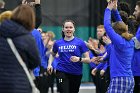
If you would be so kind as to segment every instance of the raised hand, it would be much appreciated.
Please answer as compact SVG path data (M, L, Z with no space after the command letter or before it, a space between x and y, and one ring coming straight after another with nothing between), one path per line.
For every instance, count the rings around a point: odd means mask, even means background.
M115 8L116 8L116 0L110 0L112 1L108 2L108 4L107 8L111 10Z
M117 6L118 0L114 0L114 5L113 9L116 10L117 10L118 4Z
M53 70L53 67L50 65L48 65L47 70L48 73L51 74L52 74Z
M35 0L35 4L40 4L40 0Z
M30 6L34 6L36 4L34 0L33 1L23 0L22 0L22 4L26 4Z
M98 63L103 61L104 56L103 58L103 56L98 56L96 59L96 60Z
M98 59L98 57L92 57L94 58L90 59L90 61L96 64L99 64Z
M105 72L105 70L101 70L100 73L101 76L103 76Z
M107 36L103 36L102 38L104 43L107 45L111 43L111 41Z
M27 0L22 0L22 4L27 4Z

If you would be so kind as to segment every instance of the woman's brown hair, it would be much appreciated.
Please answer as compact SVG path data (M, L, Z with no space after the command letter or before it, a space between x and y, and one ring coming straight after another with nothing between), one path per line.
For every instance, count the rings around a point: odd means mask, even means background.
M19 5L18 7L13 10L13 13L11 19L12 20L24 26L26 29L30 31L34 29L35 27L35 17L34 10L28 5Z
M117 33L123 37L127 40L129 40L134 36L132 34L128 33L128 26L123 22L116 22L114 23L113 24L113 28L115 31Z

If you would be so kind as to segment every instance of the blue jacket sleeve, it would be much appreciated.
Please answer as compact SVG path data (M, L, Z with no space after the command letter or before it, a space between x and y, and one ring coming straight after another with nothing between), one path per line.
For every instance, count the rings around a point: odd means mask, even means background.
M106 70L108 66L107 62L106 62L102 70L106 71Z
M111 50L111 44L105 46L107 52L107 56L105 58L107 61L109 59Z
M121 17L118 10L112 10L112 13L116 21L122 21Z
M137 40L140 42L140 27L139 27L137 32L136 35Z
M100 63L100 65L99 63L97 67L96 65L96 69L99 70L103 68L105 64L106 63Z
M115 44L119 46L120 47L121 47L120 44L124 44L124 39L122 39L122 37L118 34L116 33L112 27L111 22L111 10L107 8L105 9L104 20L104 26L107 34L111 40L113 44Z
M89 65L91 69L94 69L97 65L95 63L91 62L90 61Z
M94 62L90 62L90 64L89 64L91 69L93 69L97 66ZM94 56L92 52L90 50L89 53L90 58L91 60Z

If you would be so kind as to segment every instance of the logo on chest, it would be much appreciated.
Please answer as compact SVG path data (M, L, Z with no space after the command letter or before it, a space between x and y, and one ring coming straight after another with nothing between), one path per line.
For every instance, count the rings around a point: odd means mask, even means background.
M63 46L59 46L59 51L62 52L74 52L76 50L76 46L74 45L61 45Z

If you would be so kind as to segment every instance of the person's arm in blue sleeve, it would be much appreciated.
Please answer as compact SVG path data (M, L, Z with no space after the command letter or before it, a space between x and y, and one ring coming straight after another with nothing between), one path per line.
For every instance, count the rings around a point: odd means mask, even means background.
M123 42L122 37L118 34L116 33L112 27L111 22L111 10L108 8L105 9L104 20L104 26L107 34L113 43L118 44L124 43Z
M105 46L107 52L107 56L109 56L111 51L111 44L109 44Z
M103 56L104 54L105 53L102 53L98 54L98 56Z
M90 62L89 64L91 69L93 69L97 66L94 62ZM90 58L91 60L94 56L92 52L90 50L89 53Z
M105 64L106 63L101 63L97 65L96 68L98 70L102 69Z
M110 56L110 53L107 52L107 54L103 59L103 63L109 60Z
M35 13L36 17L35 24L36 22L35 27L37 29L39 27L42 22L41 7L40 0L35 0Z
M108 67L108 63L106 62L104 65L103 69L102 70L106 71L107 67Z
M96 68L97 65L93 62L90 62L89 64L91 69L92 69Z
M44 47L44 53L46 56L46 52L48 51L48 48Z
M109 60L110 55L108 53L103 59L104 62L108 60Z
M115 21L122 21L119 11L116 9L117 10L113 9L112 12L113 15L115 19Z

